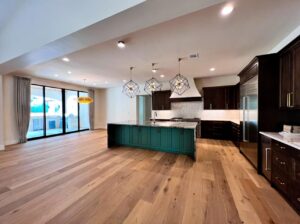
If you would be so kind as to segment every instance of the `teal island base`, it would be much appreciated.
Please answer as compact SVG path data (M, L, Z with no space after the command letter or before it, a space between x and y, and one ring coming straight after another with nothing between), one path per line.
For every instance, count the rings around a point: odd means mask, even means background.
M190 156L194 158L195 150L195 128L197 124L193 125L189 122L186 126L182 123L186 122L176 122L176 124L171 125L170 122L166 123L165 122L157 123L150 122L141 124L137 123L112 124L108 124L108 148L119 146L125 146L146 149L171 153L181 154Z

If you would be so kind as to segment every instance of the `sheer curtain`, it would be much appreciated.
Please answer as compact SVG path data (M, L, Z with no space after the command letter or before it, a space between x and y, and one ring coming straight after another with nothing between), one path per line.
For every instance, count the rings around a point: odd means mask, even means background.
M28 140L27 139L26 137L29 125L30 117L30 111L31 85L31 81L29 78L14 76L14 95L15 109L15 113L17 124L17 128L19 136L19 143L24 143Z

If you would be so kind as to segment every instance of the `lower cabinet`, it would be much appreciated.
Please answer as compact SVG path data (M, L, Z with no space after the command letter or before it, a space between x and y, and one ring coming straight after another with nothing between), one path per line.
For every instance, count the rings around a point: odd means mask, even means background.
M271 168L272 166L271 175L271 182L273 186L281 193L294 208L300 213L300 155L300 151L284 144L276 141L272 140L271 146L272 150L272 159Z
M119 145L149 149L160 151L189 155L190 156L194 156L195 148L195 130L193 129L158 127L137 126L131 125L120 125L108 124L108 147L118 146Z

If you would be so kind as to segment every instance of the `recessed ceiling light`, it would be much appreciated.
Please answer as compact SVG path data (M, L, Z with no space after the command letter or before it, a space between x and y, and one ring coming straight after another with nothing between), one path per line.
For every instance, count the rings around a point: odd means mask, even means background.
M163 74L161 74L160 77L163 78L166 76Z
M128 82L126 81L128 80L123 80L124 83Z
M232 13L233 9L234 9L233 5L227 5L223 7L221 11L221 15L223 16L226 16Z
M70 59L66 57L65 57L61 59L64 61L67 62L71 61L70 60Z
M159 70L157 69L152 69L152 72L155 73Z
M72 74L72 72L70 71L66 72L69 74Z
M211 70L212 72L216 70L215 68L210 68L210 72Z
M56 77L60 76L58 74L54 74L55 78Z
M120 48L125 48L126 46L124 41L118 41L117 46Z

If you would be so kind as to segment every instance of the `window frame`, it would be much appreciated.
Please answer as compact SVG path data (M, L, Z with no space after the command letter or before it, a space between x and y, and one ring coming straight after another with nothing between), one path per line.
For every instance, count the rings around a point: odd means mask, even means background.
M66 110L65 99L65 91L67 90L72 91L76 91L77 93L77 97L79 97L79 92L88 93L88 92L80 90L71 89L61 88L53 86L44 85L36 84L31 84L31 86L38 86L42 87L43 91L43 136L35 137L26 139L28 140L28 141L40 139L54 137L69 134L81 132L90 130L90 128L80 130L80 106L79 102L77 106L78 108L78 130L73 131L69 132L66 132L66 119L65 114ZM51 88L60 89L62 94L62 114L63 112L62 119L62 133L50 135L46 135L46 87Z

